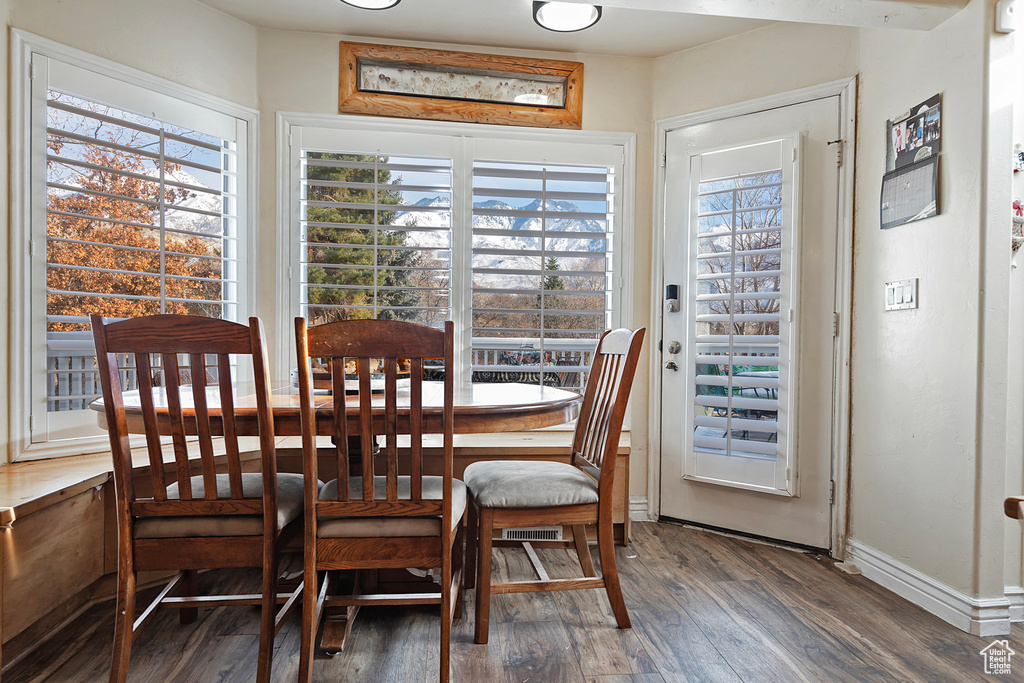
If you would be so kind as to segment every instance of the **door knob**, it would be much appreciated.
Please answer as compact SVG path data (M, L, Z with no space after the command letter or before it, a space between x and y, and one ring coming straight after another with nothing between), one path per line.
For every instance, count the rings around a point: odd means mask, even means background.
M678 366L675 361L669 361L665 362L665 367L667 370L678 371Z
M681 345L679 341L671 341L668 346L668 352L671 354L676 354L680 353L681 349Z

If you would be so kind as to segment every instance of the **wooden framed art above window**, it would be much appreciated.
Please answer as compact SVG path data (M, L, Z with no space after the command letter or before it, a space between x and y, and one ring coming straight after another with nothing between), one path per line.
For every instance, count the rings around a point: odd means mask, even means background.
M583 63L372 44L340 42L339 111L345 113L506 125L581 129Z

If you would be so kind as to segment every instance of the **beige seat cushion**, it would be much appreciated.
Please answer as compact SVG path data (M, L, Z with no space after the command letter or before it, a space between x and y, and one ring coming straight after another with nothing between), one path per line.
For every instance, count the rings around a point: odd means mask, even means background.
M576 505L598 503L598 484L589 476L576 467L566 463L547 461L534 462L520 461L482 461L470 464L464 471L464 480L471 495L479 506L489 508L523 508Z
M318 523L318 538L352 538L430 536L439 536L441 532L441 517L398 517L354 517L321 519ZM464 515L467 497L465 484L456 478L452 481L452 529L456 528ZM443 497L443 476L424 476L422 482L424 499L439 500ZM337 500L338 480L334 479L323 486L319 496L321 500ZM411 484L409 476L399 476L398 481L398 497L408 499L411 494ZM362 477L352 477L349 481L350 499L362 498ZM386 495L386 478L381 476L374 476L375 497L382 498Z
M169 538L235 536L258 536L263 534L263 519L261 515L224 515L220 516L151 517L136 519L135 528L135 538ZM304 504L303 475L293 473L279 473L277 492L278 513L277 518L278 530L282 529L302 514ZM258 498L262 497L262 475L258 473L242 473L243 498ZM227 474L218 474L217 479L217 496L226 498L230 496L230 482ZM193 499L200 499L206 494L202 476L195 476L190 479ZM179 485L175 483L167 487L168 499L179 499Z

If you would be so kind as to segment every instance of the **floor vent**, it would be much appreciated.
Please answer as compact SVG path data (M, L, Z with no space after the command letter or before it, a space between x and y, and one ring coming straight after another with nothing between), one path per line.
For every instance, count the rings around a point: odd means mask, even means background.
M502 529L502 540L529 541L562 541L562 526L553 526L551 527L529 527L506 529Z

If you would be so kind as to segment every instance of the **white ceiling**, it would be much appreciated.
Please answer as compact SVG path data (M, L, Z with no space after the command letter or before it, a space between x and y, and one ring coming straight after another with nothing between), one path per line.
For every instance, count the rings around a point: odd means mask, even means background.
M337 0L197 0L257 27L328 33L368 39L401 40L462 45L646 57L660 56L759 28L775 21L784 21L929 30L965 7L967 0L721 0L603 0L604 15L598 25L578 33L559 34L542 29L532 21L532 0L403 0L391 10L375 11L358 9Z
M198 0L205 4L258 27L329 33L372 39L418 41L490 47L651 57L667 54L767 25L767 21L631 9L604 6L602 20L595 26L582 32L559 34L539 28L532 19L532 0L402 0L396 8L383 11L360 10L336 0Z

